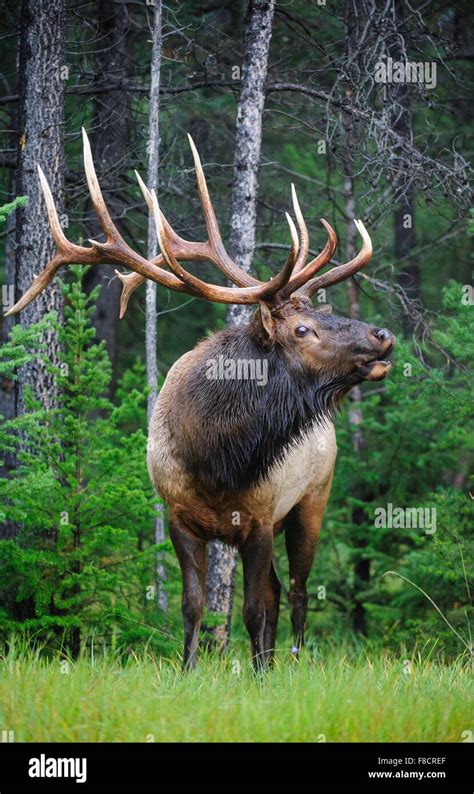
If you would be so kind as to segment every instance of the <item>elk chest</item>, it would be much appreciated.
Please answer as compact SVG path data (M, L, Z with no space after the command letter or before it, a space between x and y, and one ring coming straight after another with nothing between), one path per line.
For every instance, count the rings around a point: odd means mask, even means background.
M288 446L280 460L272 466L263 482L254 487L249 497L257 503L271 504L273 523L281 521L295 505L308 495L323 490L332 477L337 451L334 427L331 421L327 421L323 424L315 423L309 427L303 436Z

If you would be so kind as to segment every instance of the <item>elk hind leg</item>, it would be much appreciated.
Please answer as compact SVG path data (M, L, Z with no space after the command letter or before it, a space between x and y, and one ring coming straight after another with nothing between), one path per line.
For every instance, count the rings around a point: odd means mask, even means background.
M199 637L199 632L205 601L206 555L206 542L193 533L178 516L170 513L170 524L169 529L170 537L177 555L181 570L183 583L182 607L184 634L183 669L193 669L196 663Z

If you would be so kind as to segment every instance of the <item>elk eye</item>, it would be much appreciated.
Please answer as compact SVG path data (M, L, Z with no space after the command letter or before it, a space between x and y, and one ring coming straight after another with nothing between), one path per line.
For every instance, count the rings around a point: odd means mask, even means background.
M306 335L309 331L310 330L307 326L301 325L296 327L295 332L298 337L302 337Z

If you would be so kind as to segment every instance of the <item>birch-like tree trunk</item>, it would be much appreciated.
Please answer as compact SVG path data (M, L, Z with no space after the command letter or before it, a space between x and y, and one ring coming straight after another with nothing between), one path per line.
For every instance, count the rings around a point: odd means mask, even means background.
M237 110L234 150L233 178L230 217L230 254L241 267L248 271L252 263L255 247L256 208L262 133L262 117L265 100L265 85L268 67L268 58L275 4L273 0L251 0L245 21L245 40L241 79L241 88ZM236 559L236 550L218 541L209 544L206 595L206 604L208 611L221 616L226 620L212 631L221 648L225 648L229 637L232 612ZM248 322L251 310L243 306L230 306L227 319L229 325L239 325Z
M16 301L30 286L36 273L43 269L54 253L54 245L49 227L45 204L38 178L37 165L41 165L50 184L60 218L63 218L64 198L64 159L63 138L64 116L64 88L68 76L65 61L65 13L64 0L23 0L21 7L19 78L20 105L19 115L18 167L16 177L16 195L28 195L28 205L16 211L15 292ZM25 389L29 386L45 408L54 407L56 399L54 378L46 369L39 358L21 369L18 377L15 406L16 414L24 410ZM62 299L58 285L52 282L19 316L19 321L24 327L38 321L48 312L54 310L62 316ZM48 352L53 363L57 363L58 341L56 332L52 328L44 333Z
M162 0L155 0L155 5L152 38L151 81L149 104L148 170L148 189L158 190L159 142L160 75L162 46ZM156 283L146 280L146 352L147 384L150 390L148 397L147 410L148 420L150 420L158 393L157 334ZM166 592L163 585L166 575L162 555L158 552L156 567L156 586L158 603L162 610L166 611L168 605ZM155 541L158 545L165 540L164 505L160 500L155 506ZM149 260L157 256L157 235L153 215L149 213L148 223L147 256Z

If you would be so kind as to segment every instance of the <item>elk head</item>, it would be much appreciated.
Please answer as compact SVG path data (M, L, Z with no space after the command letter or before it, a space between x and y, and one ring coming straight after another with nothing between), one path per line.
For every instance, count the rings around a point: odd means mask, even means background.
M260 316L256 318L254 331L266 348L278 345L287 359L289 367L318 375L333 377L344 381L348 389L364 380L382 380L387 375L391 365L386 359L394 348L395 338L388 330L333 315L330 305L314 307L308 297L302 294L292 296L290 302L272 309L262 303L260 309Z
M53 279L60 267L71 264L120 264L135 272L126 275L115 270L123 285L120 316L124 316L131 293L147 279L177 291L216 302L260 305L253 319L253 332L265 347L278 346L292 366L315 372L334 373L346 380L348 387L363 380L379 380L385 377L391 365L385 359L396 341L390 331L332 315L329 307L314 308L310 299L317 290L336 284L360 271L372 257L372 243L362 221L354 221L364 243L359 253L351 262L338 265L322 275L316 275L331 259L337 243L336 235L328 222L321 220L328 234L328 240L322 252L308 263L309 236L293 185L292 190L293 206L299 234L291 217L286 214L291 236L291 247L285 266L268 282L262 282L239 267L228 254L223 244L198 153L190 136L188 136L195 164L199 195L204 215L208 237L207 242L189 242L176 234L159 208L155 192L148 190L137 173L137 178L156 225L161 255L150 261L134 251L119 234L106 207L96 175L87 133L83 129L84 163L91 200L106 238L104 243L90 239L91 247L83 247L69 242L63 233L48 183L39 165L38 169L52 233L57 249L53 258L35 279L32 285L6 315L14 315L29 304ZM210 284L185 270L181 264L181 260L206 260L216 266L235 286L231 287Z

